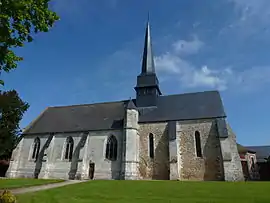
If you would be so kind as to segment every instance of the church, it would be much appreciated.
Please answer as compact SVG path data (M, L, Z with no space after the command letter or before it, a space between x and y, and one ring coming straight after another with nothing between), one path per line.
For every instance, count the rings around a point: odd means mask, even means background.
M169 95L163 95L155 69L154 58L152 49L149 20L146 27L141 73L137 76L136 97L122 101L66 106L48 107L33 121L27 126L17 147L14 149L7 174L9 178L72 179L84 180L91 179L138 180L185 180L208 181L240 181L244 180L243 172L239 155L237 150L236 137L232 132L227 121L221 97L218 91L210 91Z

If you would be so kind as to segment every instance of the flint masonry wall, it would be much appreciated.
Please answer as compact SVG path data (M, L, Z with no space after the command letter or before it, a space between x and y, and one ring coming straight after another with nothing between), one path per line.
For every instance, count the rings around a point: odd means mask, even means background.
M177 135L175 135L179 137L179 164L180 180L222 180L223 174L222 164L221 157L221 151L220 144L216 127L215 120L195 120L193 121L181 121L177 122ZM196 131L200 132L201 141L202 157L197 157L196 153L195 136Z
M167 180L170 178L169 167L169 150L168 127L168 123L153 123L151 124L140 124L139 130L140 142L140 155L139 172L142 179L154 179ZM149 155L149 135L151 132L154 136L154 159L152 160Z

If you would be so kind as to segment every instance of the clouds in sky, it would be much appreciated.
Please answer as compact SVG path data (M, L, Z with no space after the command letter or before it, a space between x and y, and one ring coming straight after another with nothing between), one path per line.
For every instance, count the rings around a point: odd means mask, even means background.
M182 87L189 88L196 88L217 89L221 91L225 90L230 89L238 91L253 91L269 83L270 73L270 67L266 66L262 67L248 67L243 70L238 70L231 67L209 67L203 64L199 67L193 65L192 60L187 60L186 57L192 55L196 54L200 51L202 51L205 43L201 41L196 37L192 41L178 40L173 43L170 50L156 57L155 59L157 70L161 72L161 75L167 74L165 75L170 76L166 78L170 80L172 79L179 83Z
M219 62L220 59L216 58L214 64L208 64L208 56L202 59L199 64L193 62L193 57L199 56L212 45L207 41L202 41L200 33L190 33L191 38L187 39L175 34L174 41L170 43L167 50L162 49L155 58L157 71L161 73L159 76L164 83L169 80L174 82L183 88L190 89L200 88L205 90L212 89L247 92L251 91L255 91L265 85L269 85L270 71L270 67L253 64L251 65L247 64L244 69L239 69L235 63L230 63L228 58L226 63L231 65L225 66ZM267 32L270 21L270 0L220 0L232 5L231 12L235 14L236 18L232 21L230 21L217 33L217 37L221 37L228 36L234 40L240 39L248 43L249 37L257 33L261 36ZM114 73L111 67L116 67L119 74L122 75L127 74L131 77L123 64L129 64L129 68L133 67L137 69L139 64L136 60L140 59L138 52L133 52L131 45L122 50L116 50L112 55L107 57L108 64L103 62L99 66L103 66L102 71L107 71L107 76ZM74 0L56 0L55 8L73 17L82 15L81 8L86 7L88 0L80 0L80 5ZM119 0L108 0L106 6L114 9L119 4ZM89 13L97 7L97 4L92 4L93 7L88 9ZM231 54L224 51L224 54L221 59L226 61L226 54ZM153 39L155 45L158 45L160 42ZM222 49L222 47L215 47L212 49ZM105 6L105 1L101 1L103 6ZM195 22L199 25L202 22ZM218 39L222 41L222 38Z
M202 53L204 52L204 48L208 45L208 42L204 42L199 39L199 35L194 35L192 40L177 39L171 44L171 48L162 54L156 57L157 70L168 75L171 77L165 77L169 80L173 79L181 85L181 87L190 88L217 89L221 91L225 90L246 92L255 91L261 88L265 85L270 85L270 66L251 65L247 64L245 68L240 70L232 64L229 66L222 66L218 64L218 59L216 59L216 67L209 67L207 64L207 58L205 58L205 63L200 64L200 66L194 65L190 56ZM227 26L221 30L227 32L228 36L233 36L237 32L245 43L249 43L249 37L262 29L265 31L265 26L270 25L270 0L228 0L228 2L233 3L234 12L238 12L239 16ZM226 60L226 51L223 56L223 60ZM258 33L258 38L265 33Z
M157 70L161 72L169 75L173 78L183 86L187 88L202 87L208 87L216 89L223 90L227 88L226 83L227 81L221 76L231 74L231 71L226 70L222 71L211 69L205 65L201 67L196 67L189 61L185 59L185 56L196 54L203 48L204 42L200 41L196 35L191 41L177 40L171 45L171 49L165 53L158 56L155 59Z
M204 44L203 42L199 40L195 35L194 38L192 41L178 40L176 41L172 44L174 51L180 54L196 54L199 50Z
M264 24L266 23L269 24L269 20L267 18L269 17L270 13L270 1L266 0L228 0L228 1L233 3L234 5L235 10L240 12L240 16L241 16L240 20L244 21L246 20L250 20L254 21L255 19L260 20L257 22Z
M253 36L254 35L258 34L262 36L266 33L269 34L270 31L268 27L270 26L270 20L269 22L270 14L270 1L268 0L226 0L231 3L232 3L234 10L235 14L237 14L237 18L221 31L224 32L234 30L239 34L245 37Z
M192 63L192 59L186 56L203 53L205 46L209 45L208 42L204 42L200 40L198 35L190 41L182 39L177 39L171 44L171 49L156 57L156 63L159 71L169 74L173 78L187 88L194 88L198 87L216 89L223 91L224 90L244 91L245 92L255 91L267 84L270 85L270 66L251 65L247 64L244 69L240 70L232 64L228 67L224 67L218 64L218 59L216 59L216 67L210 67L207 65L207 58L205 58L205 64L197 65L197 66ZM236 18L225 27L220 30L220 32L232 38L231 41L236 40L237 42L237 36L246 43L250 43L250 37L255 34L257 38L263 37L263 36L268 30L270 23L270 0L227 0L229 4L232 3L232 12L238 14ZM226 53L224 51L223 60L226 60ZM235 43L235 48L237 49L237 43Z

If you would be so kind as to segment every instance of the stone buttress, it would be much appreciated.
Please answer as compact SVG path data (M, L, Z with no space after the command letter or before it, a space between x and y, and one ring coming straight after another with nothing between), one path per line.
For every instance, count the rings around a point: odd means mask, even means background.
M22 138L14 150L13 150L11 159L9 165L9 167L6 173L6 176L10 178L16 178L18 174L17 174L20 162L20 155L22 150L23 144L24 139Z
M219 137L220 141L222 158L223 162L224 178L225 181L243 181L244 177L241 163L237 148L237 146L235 138L229 133L228 132L228 128L225 118L220 118L222 119L217 119L217 125Z
M137 110L132 100L130 100L127 106L125 115L124 126L123 141L122 162L122 178L128 180L135 180L139 179L139 138L138 127L139 129L138 121L138 117L139 115Z

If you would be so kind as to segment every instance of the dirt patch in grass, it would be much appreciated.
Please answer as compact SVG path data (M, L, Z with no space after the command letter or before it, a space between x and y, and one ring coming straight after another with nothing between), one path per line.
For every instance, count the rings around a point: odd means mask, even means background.
M270 202L270 197L269 193L270 187L270 182L239 182L235 183L229 182L192 182L170 181L90 181L88 182L66 186L54 189L46 190L33 193L29 193L18 195L18 203L36 203L55 202L78 203L90 203L94 202L103 203L137 203L141 202L150 203L165 203L163 202L177 203L181 202L186 203L226 203L230 202L241 203L257 203Z

